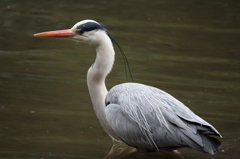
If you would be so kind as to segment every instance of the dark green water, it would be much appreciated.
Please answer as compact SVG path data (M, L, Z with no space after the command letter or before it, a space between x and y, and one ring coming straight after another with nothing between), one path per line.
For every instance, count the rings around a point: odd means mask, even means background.
M93 19L105 24L111 34L120 44L125 51L131 67L135 82L152 85L168 92L184 103L197 114L215 126L223 136L220 152L213 156L188 149L179 149L184 159L239 159L240 133L240 44L240 2L232 0L217 1L213 0L188 0L169 1L165 0L153 1L137 0L125 1L78 1L56 0L48 1L0 0L0 121L0 159L56 159L101 158L107 155L112 146L111 140L101 127L94 113L86 85L86 73L95 58L95 48L85 44L59 39L34 38L33 34L38 32L71 28L77 22L84 19ZM108 88L126 81L123 62L119 53L117 53L115 66L107 81ZM156 154L157 158L178 158L170 155ZM147 157L132 153L131 158L142 158ZM154 158L151 154L148 158Z

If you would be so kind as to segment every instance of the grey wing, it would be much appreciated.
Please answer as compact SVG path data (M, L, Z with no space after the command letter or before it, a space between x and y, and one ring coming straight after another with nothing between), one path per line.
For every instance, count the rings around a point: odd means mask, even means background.
M152 148L153 147L157 147L155 143L151 137L149 139L149 135L151 135L148 128L143 126L139 126L137 122L129 116L130 115L124 112L119 105L115 104L109 104L106 109L106 115L109 122L111 126L120 139L127 144L134 147L142 147L143 145L146 147Z
M196 115L184 105L173 97L165 92L153 87L135 83L125 83L114 87L110 90L106 98L107 105L106 110L106 115L109 122L116 134L126 143L134 147L147 148L145 149L156 151L160 148L167 148L190 147L201 151L205 151L212 154L216 151L220 143L217 139L211 138L200 132L204 132L220 136L216 129L208 123Z

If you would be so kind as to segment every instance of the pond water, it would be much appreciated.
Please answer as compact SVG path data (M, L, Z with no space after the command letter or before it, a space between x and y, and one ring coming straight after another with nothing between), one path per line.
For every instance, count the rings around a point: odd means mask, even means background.
M94 113L86 85L86 74L89 66L93 63L95 56L95 47L84 44L60 39L37 38L32 35L39 32L71 28L77 22L84 19L93 19L103 23L108 29L110 33L122 47L127 55L135 82L151 85L159 88L171 94L184 103L192 110L215 127L222 135L220 151L213 156L185 148L179 150L184 159L239 159L240 133L240 70L240 28L240 2L232 0L205 0L201 1L195 0L187 0L169 1L165 0L151 1L142 0L114 1L101 1L85 0L79 1L55 0L49 1L43 0L39 1L21 0L1 0L0 5L0 122L0 159L46 159L103 158L111 151L112 141L101 127ZM126 82L124 66L120 53L116 50L116 61L113 71L108 77L106 83L108 88L120 83ZM132 149L126 148L122 155L118 150L112 152L108 157L113 158L165 158L179 158L179 156L163 152L144 155L136 153L131 153Z

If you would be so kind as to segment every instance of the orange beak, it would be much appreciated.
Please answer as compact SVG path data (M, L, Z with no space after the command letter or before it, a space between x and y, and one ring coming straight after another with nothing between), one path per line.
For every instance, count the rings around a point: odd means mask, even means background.
M50 37L63 38L67 38L75 35L77 34L72 31L73 30L68 29L66 30L61 30L53 31L45 32L34 34L35 37Z

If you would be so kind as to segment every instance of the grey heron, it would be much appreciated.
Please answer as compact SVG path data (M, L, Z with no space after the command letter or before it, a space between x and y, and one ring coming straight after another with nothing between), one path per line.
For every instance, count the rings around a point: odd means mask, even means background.
M115 53L112 42L117 43L110 35L107 30L102 24L92 20L84 20L77 23L70 29L45 32L34 34L34 36L41 37L51 37L66 38L95 45L96 49L96 57L95 61L88 71L87 76L87 83L94 110L103 128L110 137L118 142L123 143L135 148L140 152L152 152L164 149L176 149L186 147L211 154L217 152L221 142L215 138L214 138L209 135L213 135L221 137L220 133L210 124L195 114L187 107L185 105L169 94L157 88L143 84L130 82L117 85L112 88L108 91L105 84L105 79L112 69L115 57Z

